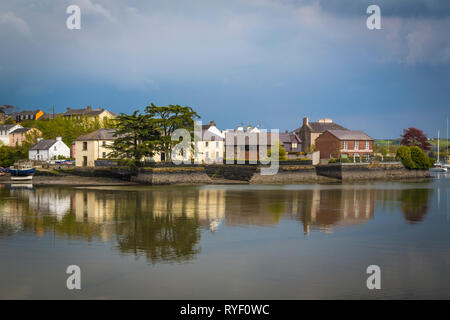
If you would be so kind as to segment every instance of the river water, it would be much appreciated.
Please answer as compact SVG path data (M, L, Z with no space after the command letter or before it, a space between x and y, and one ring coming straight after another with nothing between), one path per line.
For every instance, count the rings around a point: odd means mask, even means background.
M109 298L166 299L293 299L450 298L450 175L435 175L432 179L418 182L392 182L290 185L216 185L212 186L112 187L73 188L63 187L35 187L31 185L0 185L0 299L20 298L105 299ZM68 265L78 265L81 271L81 290L67 290ZM365 282L370 275L366 272L369 265L380 266L381 289L369 290Z

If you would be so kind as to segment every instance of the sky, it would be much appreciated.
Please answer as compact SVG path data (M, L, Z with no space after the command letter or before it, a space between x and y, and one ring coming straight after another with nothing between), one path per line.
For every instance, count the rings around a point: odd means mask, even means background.
M413 126L422 129L430 136L436 136L438 128L445 137L446 119L450 114L450 1L439 0L147 0L0 0L0 104L10 104L22 110L39 109L49 113L53 104L57 112L64 112L66 108L103 107L118 113L128 113L143 109L152 102L158 105L177 104L194 108L205 123L214 120L220 129L233 128L241 124L259 124L268 129L292 130L301 126L303 116L308 116L311 122L326 117L350 129L362 130L374 138L398 138L404 128ZM74 4L81 8L81 30L69 30L66 26L66 7ZM366 26L367 6L377 4L381 10L381 30L369 30Z

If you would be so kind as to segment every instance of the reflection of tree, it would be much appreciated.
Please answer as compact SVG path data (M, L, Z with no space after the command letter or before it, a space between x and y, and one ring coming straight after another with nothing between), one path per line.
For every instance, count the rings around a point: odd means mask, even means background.
M401 209L405 219L412 224L417 223L423 221L428 211L428 204L430 195L432 191L431 189L404 189L399 192L400 209Z
M170 215L155 217L151 214L147 215L136 214L124 224L119 224L117 229L118 243L120 251L128 253L132 253L137 256L144 254L152 263L163 262L179 262L193 259L199 251L198 243L200 239L200 234L198 224L195 220L190 218L174 217Z

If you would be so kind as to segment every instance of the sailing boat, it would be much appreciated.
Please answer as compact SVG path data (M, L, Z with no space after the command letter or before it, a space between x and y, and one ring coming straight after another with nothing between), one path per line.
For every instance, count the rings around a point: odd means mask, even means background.
M449 170L441 164L439 158L440 148L439 131L438 129L438 135L437 152L437 160L434 165L434 168L429 169L432 171L439 172L446 172Z

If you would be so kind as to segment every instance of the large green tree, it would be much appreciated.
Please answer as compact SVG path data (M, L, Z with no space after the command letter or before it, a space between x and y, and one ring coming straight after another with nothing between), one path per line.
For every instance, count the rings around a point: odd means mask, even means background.
M141 114L136 110L132 115L120 114L115 120L115 135L116 139L110 147L112 150L109 157L123 159L131 159L136 162L140 161L143 157L149 157L153 156L159 145L160 133L156 128L154 123L148 115Z
M178 129L185 129L190 132L192 137L194 132L194 121L200 118L198 114L190 107L187 106L183 107L179 105L157 106L152 103L146 107L146 113L151 119L155 126L159 130L161 134L159 138L159 150L165 153L167 162L171 160L171 154L172 148L180 141L172 141L171 134Z

